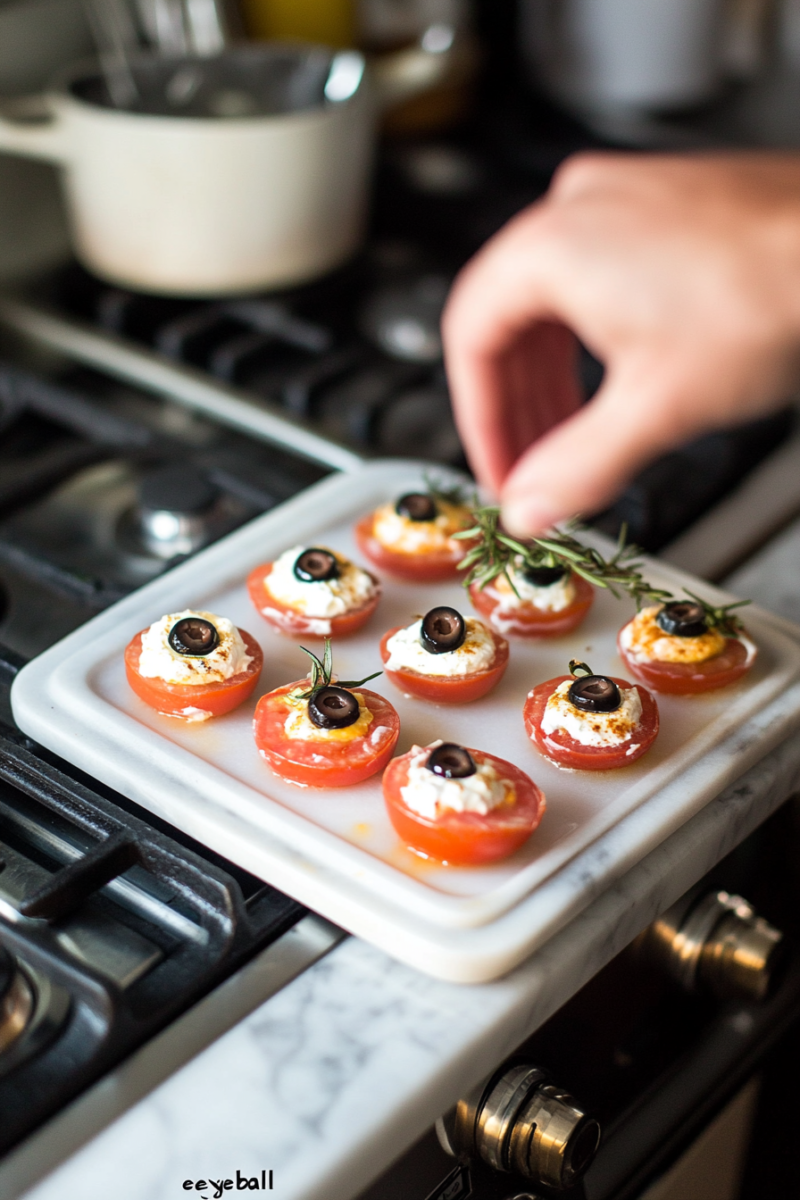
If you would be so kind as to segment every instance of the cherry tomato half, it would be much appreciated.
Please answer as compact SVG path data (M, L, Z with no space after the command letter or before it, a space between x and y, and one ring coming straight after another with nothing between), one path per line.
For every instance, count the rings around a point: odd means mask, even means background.
M305 679L284 686L262 696L257 705L254 720L254 738L259 752L275 774L290 782L324 788L339 787L356 784L383 769L391 756L399 736L400 719L392 705L380 695L361 687L353 689L363 696L366 705L373 717L367 734L349 741L337 741L325 736L325 731L321 729L319 739L292 738L287 735L285 725L290 708L285 699L290 692L307 689L309 680Z
M651 688L662 693L683 694L694 694L727 686L739 680L749 669L755 658L754 647L737 638L727 638L723 650L712 658L696 663L674 663L659 661L641 662L633 658L622 645L620 631L618 650L631 674Z
M371 576L376 586L376 594L359 607L330 618L310 617L274 598L265 586L265 578L271 573L272 563L266 563L255 568L248 576L247 585L250 597L257 610L269 623L282 632L293 636L314 637L342 637L355 633L367 622L375 610L380 598L380 585L378 580Z
M263 654L260 646L250 634L240 628L240 633L252 662L245 670L224 681L199 684L178 684L166 682L158 678L142 676L139 671L143 630L132 639L125 651L125 666L128 682L139 698L163 715L190 720L193 714L186 714L187 709L201 710L212 716L220 716L232 710L249 698L256 686L263 664Z
M494 629L505 635L512 634L523 637L556 637L575 629L584 619L594 601L594 588L580 576L573 574L572 579L576 594L572 604L557 612L540 609L528 602L515 609L500 609L500 598L491 584L482 590L476 582L470 585L469 592L473 605L479 613L487 618Z
M355 526L355 538L361 552L378 568L399 578L414 582L444 582L458 577L457 565L470 549L471 542L459 540L453 548L410 553L391 549L379 541L373 534L374 514L369 514Z
M547 701L559 685L573 677L562 676L538 685L527 697L523 711L525 727L529 737L544 755L562 766L586 770L604 770L626 766L640 758L651 746L659 730L659 715L655 700L647 690L640 686L619 678L611 677L619 688L629 689L635 686L639 694L642 706L642 717L639 725L624 742L614 746L585 746L560 729L546 735L542 733L541 726Z
M386 677L403 693L439 703L460 704L471 702L487 694L499 681L507 667L509 655L508 641L491 631L495 646L495 657L491 667L459 676L439 676L427 675L409 668L397 670L385 670ZM387 647L389 639L403 627L398 626L388 631L380 643L380 655L385 665L391 656Z
M524 843L538 826L546 807L544 794L528 776L513 764L484 752L470 749L470 753L477 764L488 762L494 766L501 778L509 780L514 785L516 800L511 804L504 804L486 814L449 811L434 819L422 816L406 805L400 790L408 784L408 770L411 759L420 753L416 747L389 763L383 777L383 791L389 817L401 840L411 849L428 857L454 865L481 865L509 856Z

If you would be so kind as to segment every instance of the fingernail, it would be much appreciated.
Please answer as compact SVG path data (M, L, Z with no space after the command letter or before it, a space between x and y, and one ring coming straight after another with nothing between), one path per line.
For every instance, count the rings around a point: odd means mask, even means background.
M511 497L502 504L502 521L508 532L517 537L539 535L549 529L561 516L547 499L529 495L522 497Z

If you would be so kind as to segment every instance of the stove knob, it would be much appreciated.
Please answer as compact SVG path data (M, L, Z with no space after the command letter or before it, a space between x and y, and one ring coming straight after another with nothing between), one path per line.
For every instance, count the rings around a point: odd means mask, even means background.
M557 1191L568 1189L584 1174L594 1156L600 1142L600 1127L596 1120L584 1113L572 1096L549 1083L544 1071L529 1063L521 1063L503 1069L478 1086L449 1113L437 1122L437 1131L441 1145L451 1155L477 1157L495 1170L518 1174Z
M34 1006L34 995L26 977L19 969L14 959L4 948L0 947L0 1074L2 1074L6 1061L5 1053L24 1033L30 1022Z
M751 905L740 896L718 891L704 895L690 894L668 910L647 930L642 940L642 946L648 957L664 966L670 975L688 992L708 992L722 1000L761 1001L767 996L783 951L783 934L755 913Z

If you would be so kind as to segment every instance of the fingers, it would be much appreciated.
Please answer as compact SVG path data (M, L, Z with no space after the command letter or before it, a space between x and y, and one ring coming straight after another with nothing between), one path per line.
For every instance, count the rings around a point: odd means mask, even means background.
M606 507L645 464L690 436L689 420L680 421L671 393L656 393L641 386L642 373L638 372L609 380L590 403L537 441L521 456L508 475L501 490L504 525L517 536L539 534L557 522L578 514L590 516Z
M443 319L444 350L455 416L468 458L479 480L497 492L514 462L535 438L576 409L581 399L575 373L575 341L562 324L552 318L557 309L547 291L545 257L539 250L541 220L536 206L511 223L463 271L452 290Z

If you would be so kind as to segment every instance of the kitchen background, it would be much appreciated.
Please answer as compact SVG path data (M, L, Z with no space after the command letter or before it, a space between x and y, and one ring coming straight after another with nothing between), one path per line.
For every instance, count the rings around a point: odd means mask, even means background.
M437 322L457 268L514 212L543 193L560 160L581 147L695 148L800 145L800 5L797 0L7 0L0 4L0 1195L105 1195L103 1125L130 1107L131 1132L149 1096L160 1105L180 1144L191 1105L162 1090L192 1066L196 1080L236 1080L236 1061L203 1076L211 1054L271 1003L284 1004L284 1034L264 1052L279 1059L292 1036L292 998L304 993L311 1012L350 1003L354 1023L365 1019L346 996L359 972L381 972L297 904L40 748L14 727L8 686L23 663L112 603L332 471L382 454L464 466L451 415ZM792 1196L798 975L790 952L777 964L772 926L796 938L797 763L765 769L747 793L753 814L694 843L710 846L675 917L622 950L665 905L633 882L591 967L567 969L566 951L546 1004L535 959L509 986L490 1023L462 1000L463 1039L418 1069L415 1080L395 1078L381 1138L348 1128L349 1181L326 1165L327 1137L320 1133L318 1175L279 1195L354 1195L369 1184L369 1199L558 1194L648 1199ZM67 213L57 173L64 146L43 150L42 132L68 118L32 101L65 66L100 52L101 69L80 85L100 112L152 111L164 121L191 108L219 127L309 105L319 87L334 110L363 87L355 46L368 58L373 97L356 131L325 129L331 145L350 147L352 193L320 156L297 178L317 222L318 258L257 264L265 282L246 287L227 261L217 282L165 282L143 256L119 256L126 214L104 239L74 184ZM791 396L778 416L703 439L658 461L596 523L614 534L623 521L646 549L797 619L800 440ZM494 1170L474 1147L426 1126L490 1068L520 1072L511 1080L521 1098L558 1108L562 1124L529 1179ZM739 937L751 957L709 978L673 978L669 947L706 895L741 892L768 921L717 901L701 942L708 962ZM248 229L241 187L221 190L209 217L234 259L234 234ZM148 219L189 228L206 201L167 196ZM93 133L71 128L90 147L69 178L106 188L90 158ZM324 61L307 49L276 61L265 38L325 45ZM174 1194L166 1167L129 1196ZM316 1087L346 1021L314 1053ZM392 966L384 986L415 993L414 972ZM458 1066L467 1045L480 1040L485 1071ZM603 368L585 352L581 372L588 397ZM269 1081L251 1098L251 1113L274 1102ZM352 1071L365 1102L374 1083L366 1070ZM262 93L254 81L260 71L279 81ZM86 1141L64 1170L34 1185ZM146 50L165 75L139 67ZM294 1143L294 1155L308 1154L315 1137ZM343 207L328 212L325 197L339 196Z

